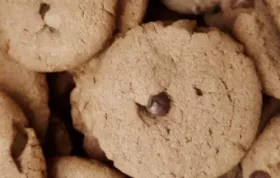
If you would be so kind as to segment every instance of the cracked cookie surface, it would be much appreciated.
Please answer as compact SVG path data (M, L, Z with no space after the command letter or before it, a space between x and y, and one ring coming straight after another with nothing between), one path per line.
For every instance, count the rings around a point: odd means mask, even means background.
M187 20L185 25L174 24L166 26L160 23L151 23L135 28L116 40L106 51L90 61L88 65L79 70L75 74L76 87L71 95L72 113L81 120L80 129L97 138L101 147L108 158L114 161L114 165L123 172L135 178L148 177L152 178L171 177L195 177L199 178L216 177L225 173L237 164L250 146L256 133L259 121L261 106L261 87L251 60L243 54L243 48L227 35L215 29L210 29L203 32L193 32L191 23ZM227 155L231 155L230 162ZM96 61L101 61L97 65Z
M70 1L64 0L57 1L51 0L24 0L20 1L14 0L0 0L0 35L4 40L0 48L4 48L13 58L28 68L36 71L45 72L56 72L71 69L84 62L103 48L106 42L111 36L113 32L115 24L115 12L117 0L74 0Z

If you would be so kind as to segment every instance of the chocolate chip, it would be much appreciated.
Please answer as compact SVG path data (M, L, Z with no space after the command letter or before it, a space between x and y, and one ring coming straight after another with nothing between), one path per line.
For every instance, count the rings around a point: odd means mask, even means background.
M45 3L41 3L40 5L39 14L40 14L42 19L44 19L44 17L47 11L49 11L50 7L50 5Z
M268 173L264 171L259 170L254 172L250 175L250 178L271 178L271 177Z
M171 106L171 100L167 93L166 92L162 92L158 94L151 97L150 101L146 109L151 115L158 116L163 116L167 114L168 114L169 111Z

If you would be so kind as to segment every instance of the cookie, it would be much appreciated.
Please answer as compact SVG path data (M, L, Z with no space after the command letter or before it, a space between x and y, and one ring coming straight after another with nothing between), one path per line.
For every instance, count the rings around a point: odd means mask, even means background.
M84 62L103 48L106 42L111 36L114 30L115 22L115 13L117 0L96 0L92 1L88 0L83 1L79 0L68 1L64 0L59 1L43 0L33 0L29 1L25 0L20 2L16 0L1 0L0 5L0 31L2 31L1 38L4 38L5 42L3 48L8 51L12 58L32 70L43 72L56 72L71 69Z
M0 90L0 114L1 118L0 127L1 132L0 136L1 150L2 148L1 155L0 164L1 166L0 177L4 177L11 178L16 177L20 178L27 177L35 177L42 178L46 177L46 169L45 162L42 151L40 147L40 143L36 137L33 129L28 128L28 122L23 112L19 107L7 94Z
M114 165L123 172L132 177L138 178L147 177L151 178L170 177L193 177L202 178L217 177L227 172L239 162L252 143L258 127L262 100L260 83L251 60L243 54L243 48L230 37L216 29L210 29L206 32L191 32L186 30L183 25L164 25L160 23L149 23L130 30L115 41L104 53L93 59L101 62L97 65L90 64L75 74L76 87L71 94L71 102L74 116L82 120L80 128L98 139L99 144L110 160L114 161ZM227 159L230 154L232 159Z
M258 138L252 146L250 150L246 155L242 162L243 178L260 178L258 177L267 178L275 178L280 177L280 168L279 170L280 162L280 151L279 153L280 138L279 134L280 128L280 117L278 116L272 119L263 132Z
M276 98L280 98L280 83L279 79L280 73L279 74L280 63L278 59L280 55L280 40L279 42L280 35L272 17L271 16L266 6L259 0L255 1L255 6L254 11L245 13L241 13L236 19L233 26L233 33L236 38L245 46L247 54L252 57L258 72L263 88L265 94L272 96Z
M50 162L49 176L53 178L76 178L80 177L91 178L125 178L126 176L117 171L106 166L98 162L93 160L89 160L73 156L72 157L68 156L70 157L58 157L54 159Z
M221 0L206 0L208 1L200 0L162 0L162 1L168 8L179 13L186 14L201 14L214 10L214 8L218 6L218 5Z
M117 28L119 32L124 32L140 24L142 21L144 17L148 4L148 0L118 0Z
M33 71L30 71L23 66L14 61L4 52L0 50L0 89L4 90L8 94L18 103L23 110L29 121L31 126L34 128L39 139L42 141L45 135L47 129L49 118L50 111L48 105L48 87L45 74L38 73Z

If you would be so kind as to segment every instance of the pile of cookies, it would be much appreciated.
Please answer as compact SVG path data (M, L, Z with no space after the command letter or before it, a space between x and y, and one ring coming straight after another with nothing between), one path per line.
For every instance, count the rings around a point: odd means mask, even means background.
M0 162L0 177L7 178L129 178L280 178L280 110L280 59L280 1L274 0L100 0L0 0L0 143L2 151Z

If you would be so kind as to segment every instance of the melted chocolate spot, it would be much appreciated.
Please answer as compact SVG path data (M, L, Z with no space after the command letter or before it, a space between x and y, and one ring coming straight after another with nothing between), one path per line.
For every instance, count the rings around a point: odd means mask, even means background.
M254 172L250 175L250 178L271 178L271 177L268 173L264 171L259 170Z

